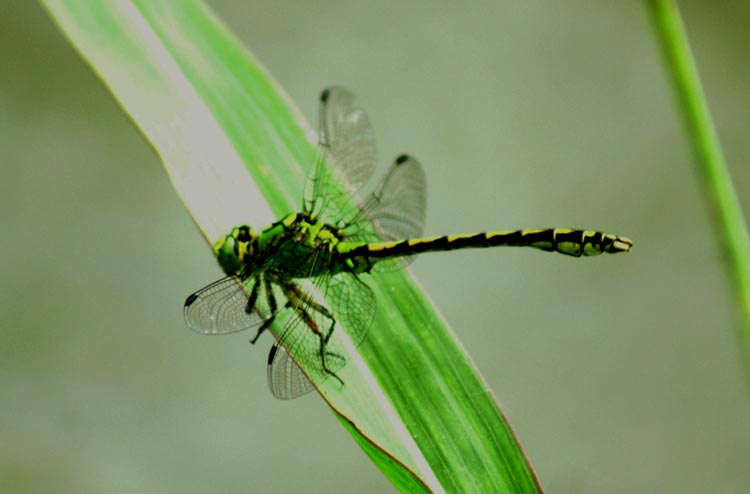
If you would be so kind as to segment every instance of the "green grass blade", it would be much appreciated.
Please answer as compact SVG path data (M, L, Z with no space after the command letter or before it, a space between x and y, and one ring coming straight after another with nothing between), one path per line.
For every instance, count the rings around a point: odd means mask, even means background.
M716 231L728 276L735 298L739 316L738 326L741 351L745 366L746 377L750 380L750 235L719 141L703 92L697 68L690 49L687 36L676 2L672 0L647 0L647 4L662 47L665 59L694 154L700 180Z
M212 241L239 223L262 226L300 207L305 174L313 155L315 135L267 72L201 2L195 0L96 2L84 0L44 0L44 4L63 31L106 84L161 157L175 187L208 241ZM492 395L456 337L407 271L368 279L378 299L378 311L369 336L340 375L348 385L341 392L330 378L321 388L322 395L368 455L402 492L541 492L539 484L521 448ZM322 88L311 88L311 99Z

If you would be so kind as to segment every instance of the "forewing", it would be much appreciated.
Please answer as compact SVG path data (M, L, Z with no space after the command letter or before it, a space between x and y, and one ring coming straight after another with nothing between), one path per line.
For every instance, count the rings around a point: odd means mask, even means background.
M354 106L354 96L347 89L332 87L324 90L320 97L319 122L319 144L305 189L305 210L320 214L323 219L340 220L340 214L351 199L351 195L370 179L376 165L376 147L374 133L366 113L361 109Z
M227 334L259 326L269 316L267 307L256 302L266 298L261 284L256 284L257 278L254 277L244 282L237 276L229 276L212 283L191 295L186 299L184 307L184 316L187 326L194 331L205 335ZM250 306L249 302L253 298L257 301ZM252 294L255 286L255 295Z

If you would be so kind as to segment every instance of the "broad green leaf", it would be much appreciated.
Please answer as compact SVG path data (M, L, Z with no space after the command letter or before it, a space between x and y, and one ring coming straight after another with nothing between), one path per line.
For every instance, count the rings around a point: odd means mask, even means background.
M107 86L159 154L176 189L209 243L239 224L248 223L260 227L300 208L305 175L314 153L315 134L276 82L203 3L193 0L134 1L43 0L53 18ZM539 484L521 448L492 395L456 337L408 271L371 277L367 280L377 296L378 310L369 335L340 374L347 386L342 390L330 378L319 390L349 432L401 492L541 492ZM323 88L310 88L312 98Z

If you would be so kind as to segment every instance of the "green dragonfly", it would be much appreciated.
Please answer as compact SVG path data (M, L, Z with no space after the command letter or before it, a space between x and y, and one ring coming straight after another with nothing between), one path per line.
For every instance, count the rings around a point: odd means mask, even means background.
M289 215L258 232L245 225L237 227L214 244L214 253L226 276L189 296L185 301L184 314L187 325L196 332L209 335L231 333L252 328L257 330L251 344L275 322L281 328L268 360L268 380L271 391L277 398L288 399L302 395L330 377L344 385L337 373L346 363L347 348L355 348L364 340L374 317L376 300L363 275L374 272L386 272L404 267L413 255L425 252L500 246L524 246L578 257L630 251L632 243L629 239L601 232L562 228L506 231L422 238L426 207L426 181L422 166L414 157L404 154L397 157L374 192L360 202L351 198L372 176L376 163L375 136L365 112L354 105L354 96L344 88L332 87L320 93L319 146L305 186L302 211Z

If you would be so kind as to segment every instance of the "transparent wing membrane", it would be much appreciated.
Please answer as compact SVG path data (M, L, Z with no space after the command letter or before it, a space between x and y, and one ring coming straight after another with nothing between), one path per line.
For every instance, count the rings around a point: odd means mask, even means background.
M313 298L310 294L316 290L302 283L299 288L306 298L297 308L289 309L293 313L289 318L280 337L269 354L268 369L269 388L278 399L292 399L313 389L313 383L319 384L335 375L346 363L346 346L343 342L342 328L336 322L342 323L354 347L358 346L366 336L374 316L375 300L369 287L352 276L335 276L328 282L330 306L321 299Z
M326 274L313 279L307 278L284 281L283 293L286 299L289 316L274 346L269 354L267 374L269 386L274 396L280 399L291 399L308 392L313 388L313 383L319 383L328 378L321 355L333 335L335 320L324 298L327 278L331 275ZM323 257L319 251L312 259L308 259L310 272L316 272Z
M420 163L413 157L409 155L401 155L393 162L381 183L377 188L364 202L352 222L355 227L364 228L359 224L368 219L375 224L374 232L380 240L404 240L423 236L426 214L426 179L424 171ZM352 241L359 241L354 233Z
M289 308L290 315L272 352L269 356L268 375L269 386L275 397L282 399L290 399L312 390L313 383L319 384L326 380L345 364L345 359L333 313L323 300L313 295L315 288L309 286L310 282L302 282L298 287L303 297L295 307Z
M331 278L328 284L327 298L334 309L334 316L346 327L348 335L355 347L363 341L368 333L374 317L376 306L374 294L368 285L357 277L349 274L341 274Z
M257 289L253 296L252 291L255 278L249 281L250 289L236 276L228 276L217 281L196 292L187 298L184 308L184 315L187 326L198 333L210 335L231 333L260 326L269 315L267 307L253 307L249 310L248 303L251 298L260 298L265 296L262 287Z
M282 289L288 302L287 309L290 315L277 342L269 355L268 372L269 386L275 397L282 399L290 399L310 391L314 383L318 384L331 377L346 364L342 330L337 321L346 328L348 336L355 347L365 338L375 313L375 300L371 290L365 283L349 273L343 273L333 276L329 272L320 276L285 282ZM318 263L324 262L324 255L318 254L310 264L310 272L317 272Z
M421 237L424 231L426 216L426 176L420 163L411 155L401 155L394 161L380 184L376 189L355 212L344 228L348 241L371 243L387 240L405 240ZM379 261L372 270L379 272L386 272L400 269L412 261L413 256L405 256L398 258Z
M354 106L354 97L349 91L335 86L322 91L320 99L319 130L319 144L314 161L309 173L304 196L304 210L320 214L322 219L331 219L333 223L341 218L340 214L351 201L351 195L358 190L371 178L375 168L377 155L374 132L364 111Z
M309 392L314 388L312 381L304 372L289 354L281 343L277 341L273 346L269 354L267 374L270 389L273 395L279 399L293 399Z

